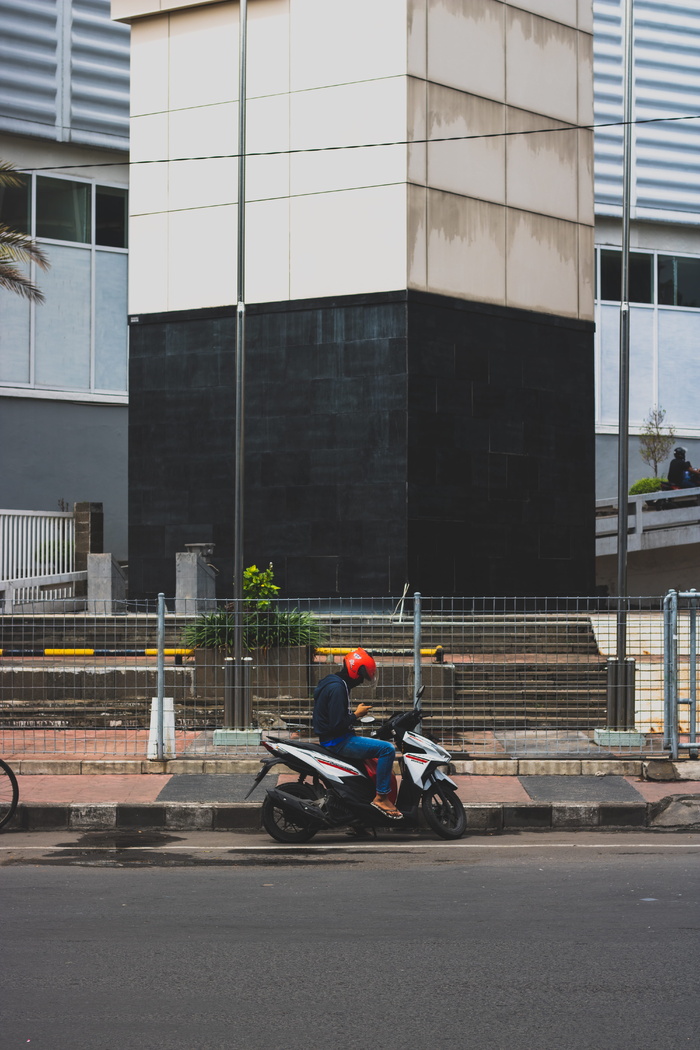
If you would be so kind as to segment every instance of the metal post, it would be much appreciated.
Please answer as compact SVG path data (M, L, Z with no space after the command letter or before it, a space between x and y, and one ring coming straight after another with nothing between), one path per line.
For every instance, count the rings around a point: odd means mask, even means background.
M239 86L238 131L237 284L235 397L235 441L234 522L234 574L233 585L234 607L234 640L233 648L234 670L234 688L237 702L242 688L243 618L243 538L244 516L244 459L245 441L244 424L245 402L245 259L246 91L247 57L247 0L239 0ZM236 728L243 728L237 721ZM234 707L240 707L240 703L234 703Z
M242 725L249 728L252 718L252 698L251 689L252 657L245 657L242 662Z
M677 636L677 624L678 596L676 591L670 590L664 600L664 733L663 748L671 751L671 758L676 759L678 755L678 719Z
M235 683L234 660L230 657L226 657L224 665L224 727L231 728L234 726L234 703Z
M420 592L415 592L414 597L414 700L413 706L415 710L421 710L420 689L422 682L421 651L422 621L422 597Z
M632 150L633 81L633 0L624 0L623 59L624 124L623 147L622 216L621 288L620 309L619 390L618 451L618 518L617 541L617 590L618 596L617 627L617 658L620 663L626 658L627 626L627 609L625 600L627 595L628 505L629 471L629 367L630 345L629 277L630 225L630 201Z
M690 652L689 675L689 745L696 743L697 679L697 615L698 599L693 588L690 601ZM697 757L697 752L691 749L691 758Z
M163 593L159 593L157 611L157 737L156 742L157 758L162 761L164 757L164 665L165 631L165 598Z

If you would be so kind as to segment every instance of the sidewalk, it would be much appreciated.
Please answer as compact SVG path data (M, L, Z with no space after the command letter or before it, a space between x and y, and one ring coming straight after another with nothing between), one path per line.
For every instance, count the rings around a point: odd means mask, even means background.
M20 806L7 830L108 829L249 830L260 828L260 804L267 788L297 777L275 771L244 801L260 763L254 759L163 763L176 769L153 773L155 763L138 760L111 762L27 759L15 765L20 789ZM466 810L468 830L497 832L516 829L571 830L643 828L700 830L700 763L673 763L549 761L509 761L507 773L495 773L496 762L456 762L453 777ZM679 775L698 779L648 780L642 775ZM472 771L474 766L488 765L494 774ZM583 768L591 765L609 767L593 771Z

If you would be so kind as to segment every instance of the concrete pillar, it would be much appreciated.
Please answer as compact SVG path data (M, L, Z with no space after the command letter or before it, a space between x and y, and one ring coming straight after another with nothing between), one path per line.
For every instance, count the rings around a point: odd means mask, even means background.
M124 611L123 603L126 598L126 578L124 572L110 553L88 553L87 558L87 594L89 610L94 614L110 615Z
M92 553L103 553L103 503L77 502L73 508L75 531L75 546L74 569L77 573L87 571L88 555ZM87 593L87 587L85 583L81 582L75 584L75 597L84 597Z
M175 611L177 615L194 615L216 609L216 587L214 570L197 552L178 552L176 556L176 594Z

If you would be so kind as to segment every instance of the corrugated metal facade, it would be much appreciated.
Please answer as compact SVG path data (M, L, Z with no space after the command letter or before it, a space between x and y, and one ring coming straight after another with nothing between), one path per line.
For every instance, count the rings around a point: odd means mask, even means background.
M695 116L700 113L700 2L696 0L634 0L635 44L635 71L634 116L637 121L661 117ZM634 169L632 193L633 217L693 223L700 221L700 119L679 120L637 125L634 130ZM623 120L621 29L622 0L594 0L594 45L595 123ZM622 150L622 128L601 129L595 133L595 201L598 214L618 215L621 204Z
M122 148L128 147L129 95L129 28L110 19L110 0L0 0L0 130L78 144Z

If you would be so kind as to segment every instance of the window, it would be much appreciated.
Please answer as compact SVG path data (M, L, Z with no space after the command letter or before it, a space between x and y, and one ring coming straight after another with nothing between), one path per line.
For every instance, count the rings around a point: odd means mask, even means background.
M653 255L644 253L630 253L629 262L629 301L637 303L653 303ZM599 299L607 301L621 301L621 281L622 255L620 251L602 249L601 254L600 281Z
M678 306L700 308L700 259L668 256L659 255L658 260L658 300L660 305Z
M37 180L36 195L36 237L82 243L91 243L91 188L89 184L38 176Z
M11 227L19 232L26 234L30 233L30 190L31 180L25 177L20 186L0 186L0 223Z
M96 244L103 246L123 248L127 248L127 191L124 189L96 186Z
M0 327L0 385L18 390L52 391L50 396L71 398L77 394L89 401L126 402L127 378L127 189L100 185L85 180L35 174L26 176L22 186L0 188L0 220L42 242L51 266L47 271L30 272L46 297L40 305L10 295L3 302L3 323Z

